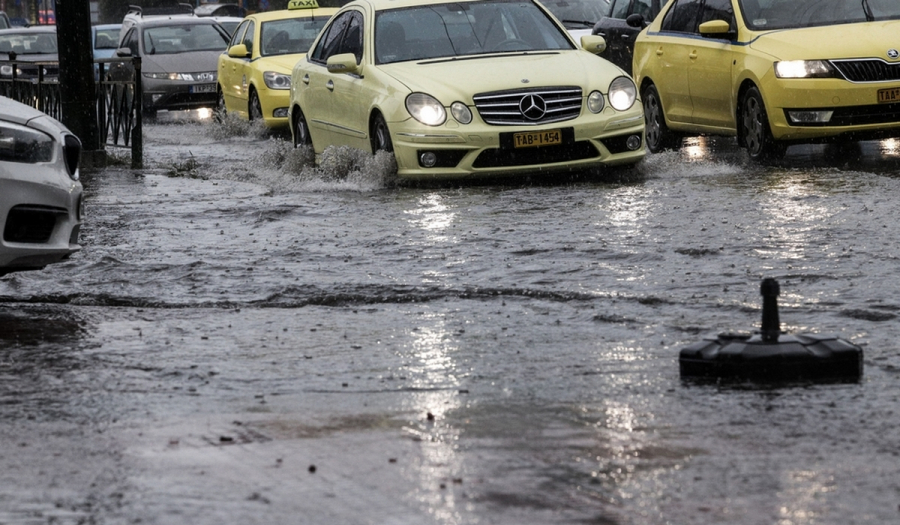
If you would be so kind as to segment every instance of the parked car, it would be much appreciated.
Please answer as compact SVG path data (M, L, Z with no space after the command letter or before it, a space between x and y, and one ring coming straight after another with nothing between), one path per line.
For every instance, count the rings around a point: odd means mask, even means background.
M652 22L659 12L665 0L613 0L608 16L603 17L593 26L592 34L604 37L608 46L601 56L616 64L628 73L632 74L633 51L635 39L640 31Z
M112 58L117 48L121 24L103 24L91 26L92 34L91 40L92 42L92 51L94 60ZM99 65L95 63L94 66L95 76L95 80L99 79ZM110 64L104 64L104 72L109 70Z
M608 15L610 7L610 0L545 0L541 2L560 21L578 43L581 36L591 34L593 26L604 17Z
M0 96L0 233L0 276L17 271L36 270L66 258L80 249L78 238L83 216L82 187L79 180L80 141L59 122L31 107Z
M246 9L237 4L221 3L206 3L198 6L193 9L195 15L202 17L206 16L211 17L232 17L243 18L246 14Z
M218 57L226 48L229 37L223 28L212 19L189 16L156 16L141 18L133 22L127 30L123 24L117 57L140 57L142 62L143 113L151 118L160 110L182 110L214 107L217 99L216 91L217 79L216 69ZM123 80L133 78L134 71L131 63L117 63L110 69L110 79Z
M33 26L25 28L0 29L0 53L5 53L11 61L15 61L15 78L25 80L38 80L42 72L44 80L57 80L59 75L58 58L57 35L55 26ZM0 78L8 79L13 77L13 64L0 64ZM50 62L50 64L37 65L42 62Z
M581 49L545 7L533 0L471 0L436 2L432 0L357 0L344 6L322 31L310 51L292 70L290 115L295 146L312 146L317 154L332 145L350 146L361 150L394 152L400 178L432 179L562 172L636 163L644 157L642 112L634 83L615 66L593 54L604 48L603 38L589 35L581 38Z
M676 145L677 133L735 135L752 159L767 160L780 158L789 144L824 141L843 141L900 136L900 11L900 2L893 0L846 1L842 0L673 0L635 41L634 76L641 90L647 125L647 143L652 152Z
M334 8L320 8L313 2L294 3L295 8L255 14L246 17L232 37L227 52L218 58L218 102L217 109L221 112L231 112L251 120L262 119L269 128L289 127L288 113L292 68L305 54L321 29L338 9Z

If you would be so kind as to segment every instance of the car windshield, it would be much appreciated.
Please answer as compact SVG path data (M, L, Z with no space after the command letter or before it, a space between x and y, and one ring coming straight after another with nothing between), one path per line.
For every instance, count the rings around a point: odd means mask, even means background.
M261 50L260 55L265 56L305 53L307 52L321 29L329 20L329 16L321 16L314 19L306 18L299 18L276 20L262 23L260 35Z
M147 54L170 54L199 51L223 51L227 46L227 38L216 24L182 24L178 25L153 27L144 28L143 37L144 48Z
M111 28L109 29L97 29L95 37L95 49L116 49L119 38L120 28Z
M592 28L594 24L602 18L608 16L611 7L609 0L543 0L541 3L551 11L555 17L561 21L568 28Z
M0 53L5 53L14 52L19 55L28 54L54 54L58 52L57 39L54 33L28 33L24 34L5 34L0 37Z
M382 11L376 14L375 29L375 50L377 63L384 64L402 61L456 57L462 55L502 52L573 50L573 45L559 28L546 14L531 1L513 0L497 0L480 2L433 4L409 8Z
M751 29L757 30L780 29L831 25L896 19L900 19L900 3L896 0L739 0L746 25Z

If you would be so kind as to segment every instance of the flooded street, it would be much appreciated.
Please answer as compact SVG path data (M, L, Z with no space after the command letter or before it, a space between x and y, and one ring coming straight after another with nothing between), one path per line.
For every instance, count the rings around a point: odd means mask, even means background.
M360 524L409 525L682 524L797 525L897 523L900 519L900 327L900 243L900 141L863 142L859 148L793 147L780 167L758 167L729 139L691 138L680 151L648 156L637 169L559 181L524 180L422 187L395 184L391 158L337 150L318 167L286 141L245 126L163 120L145 127L145 170L130 170L127 163L83 175L87 200L81 252L55 266L0 279L0 524ZM679 378L678 350L708 335L760 327L760 280L778 278L784 331L834 333L864 347L864 375L859 383L760 385L695 384Z

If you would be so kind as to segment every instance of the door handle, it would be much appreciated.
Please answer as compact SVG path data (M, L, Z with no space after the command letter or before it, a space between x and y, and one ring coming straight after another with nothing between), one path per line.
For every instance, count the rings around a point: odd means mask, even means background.
M305 74L302 79L302 82L307 85L309 84L310 80L310 79L308 74Z
M689 54L689 58L692 60L696 60L698 56L696 52L697 51L693 51Z
M329 91L333 91L334 89L334 84L332 80L328 80L327 84L326 82L326 87Z
M660 45L656 51L656 55L658 56L662 56L664 53L663 49Z

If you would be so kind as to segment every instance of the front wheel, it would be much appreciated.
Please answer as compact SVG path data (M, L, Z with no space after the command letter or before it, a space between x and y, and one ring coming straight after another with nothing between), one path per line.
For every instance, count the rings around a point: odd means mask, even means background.
M371 145L373 154L379 151L393 152L393 147L392 142L387 124L383 116L379 112L373 120L371 132Z
M741 99L740 109L741 121L741 136L740 145L746 148L751 159L763 162L781 159L784 155L786 150L786 144L776 141L772 135L768 118L764 103L759 90L755 87L750 87Z
M255 90L251 90L249 97L249 118L251 121L258 120L263 118L263 112L258 94Z
M307 122L303 113L298 107L294 112L292 131L293 139L293 143L295 148L303 146L309 147L312 146L312 142Z
M675 149L678 145L678 137L670 131L666 124L664 113L659 94L655 85L650 84L643 91L642 95L645 123L646 143L648 148L651 152L656 153L669 149Z
M220 87L217 91L217 99L216 106L214 112L215 117L218 122L222 122L226 119L227 110L225 104L224 94Z

